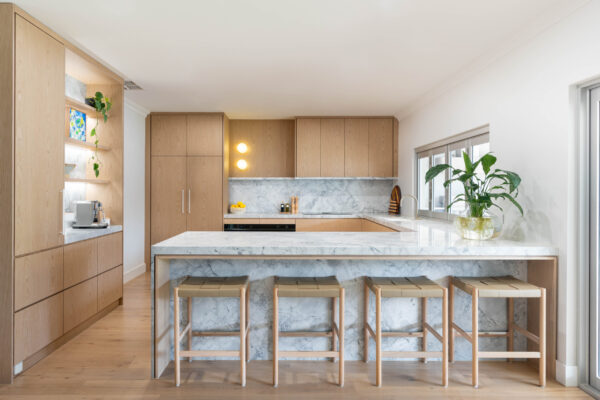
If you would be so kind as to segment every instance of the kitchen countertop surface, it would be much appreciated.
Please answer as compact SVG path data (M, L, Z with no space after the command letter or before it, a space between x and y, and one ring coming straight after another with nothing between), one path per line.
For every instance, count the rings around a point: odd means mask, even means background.
M64 243L65 245L85 240L103 236L122 231L122 225L112 225L108 227L100 229L79 229L69 228L65 229L64 236Z
M358 214L348 215L317 215L297 214L293 215L269 214L227 214L224 218L364 218L391 228L405 230L401 232L202 232L188 231L156 244L152 248L152 255L247 256L330 256L334 257L345 256L412 256L425 258L438 256L447 257L460 257L515 258L558 256L558 249L547 243L543 243L497 239L486 241L473 241L461 239L455 232L453 226L450 222L428 219L412 219L384 214Z

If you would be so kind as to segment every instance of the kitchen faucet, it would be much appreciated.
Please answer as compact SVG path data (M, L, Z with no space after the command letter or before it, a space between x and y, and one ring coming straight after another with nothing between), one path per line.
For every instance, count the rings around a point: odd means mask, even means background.
M400 207L402 207L402 205L405 199L408 197L414 200L414 206L412 212L412 218L415 219L417 218L417 214L418 202L417 198L415 196L408 194L406 194L402 196L400 203Z

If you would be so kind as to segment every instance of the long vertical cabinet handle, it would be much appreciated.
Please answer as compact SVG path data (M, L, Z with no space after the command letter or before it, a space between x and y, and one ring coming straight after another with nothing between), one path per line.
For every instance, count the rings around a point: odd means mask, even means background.
M64 208L63 204L64 200L64 188L59 189L59 196L60 200L59 205L60 203L59 212L59 235L64 237L64 222L63 220L64 216L64 212L63 208Z
M188 213L191 214L191 189L188 189Z
M181 213L183 214L185 213L184 204L184 194L185 190L183 189L182 188L181 195Z

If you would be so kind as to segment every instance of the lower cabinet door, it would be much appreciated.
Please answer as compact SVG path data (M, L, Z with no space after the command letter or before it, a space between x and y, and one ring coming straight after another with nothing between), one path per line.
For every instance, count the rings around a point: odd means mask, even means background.
M324 218L320 219L296 219L296 231L303 232L358 232L362 231L361 220L357 218L351 218L335 219Z
M64 291L64 332L66 333L95 314L98 310L98 278L94 277Z
M14 320L14 364L17 364L60 337L63 333L63 294L62 292L15 313Z
M100 311L122 297L123 293L123 266L119 266L103 273L98 276L98 310Z

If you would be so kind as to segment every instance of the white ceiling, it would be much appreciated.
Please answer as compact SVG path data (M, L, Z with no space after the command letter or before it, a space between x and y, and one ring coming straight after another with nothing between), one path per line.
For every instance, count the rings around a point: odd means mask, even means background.
M98 2L74 0L15 0L18 5L62 35L87 49L128 79L133 80L145 90L126 94L129 98L152 111L224 111L233 118L276 118L303 115L397 115L436 87L440 86L476 60L512 40L542 15L567 8L571 0L222 0L203 1L166 0L103 0Z

